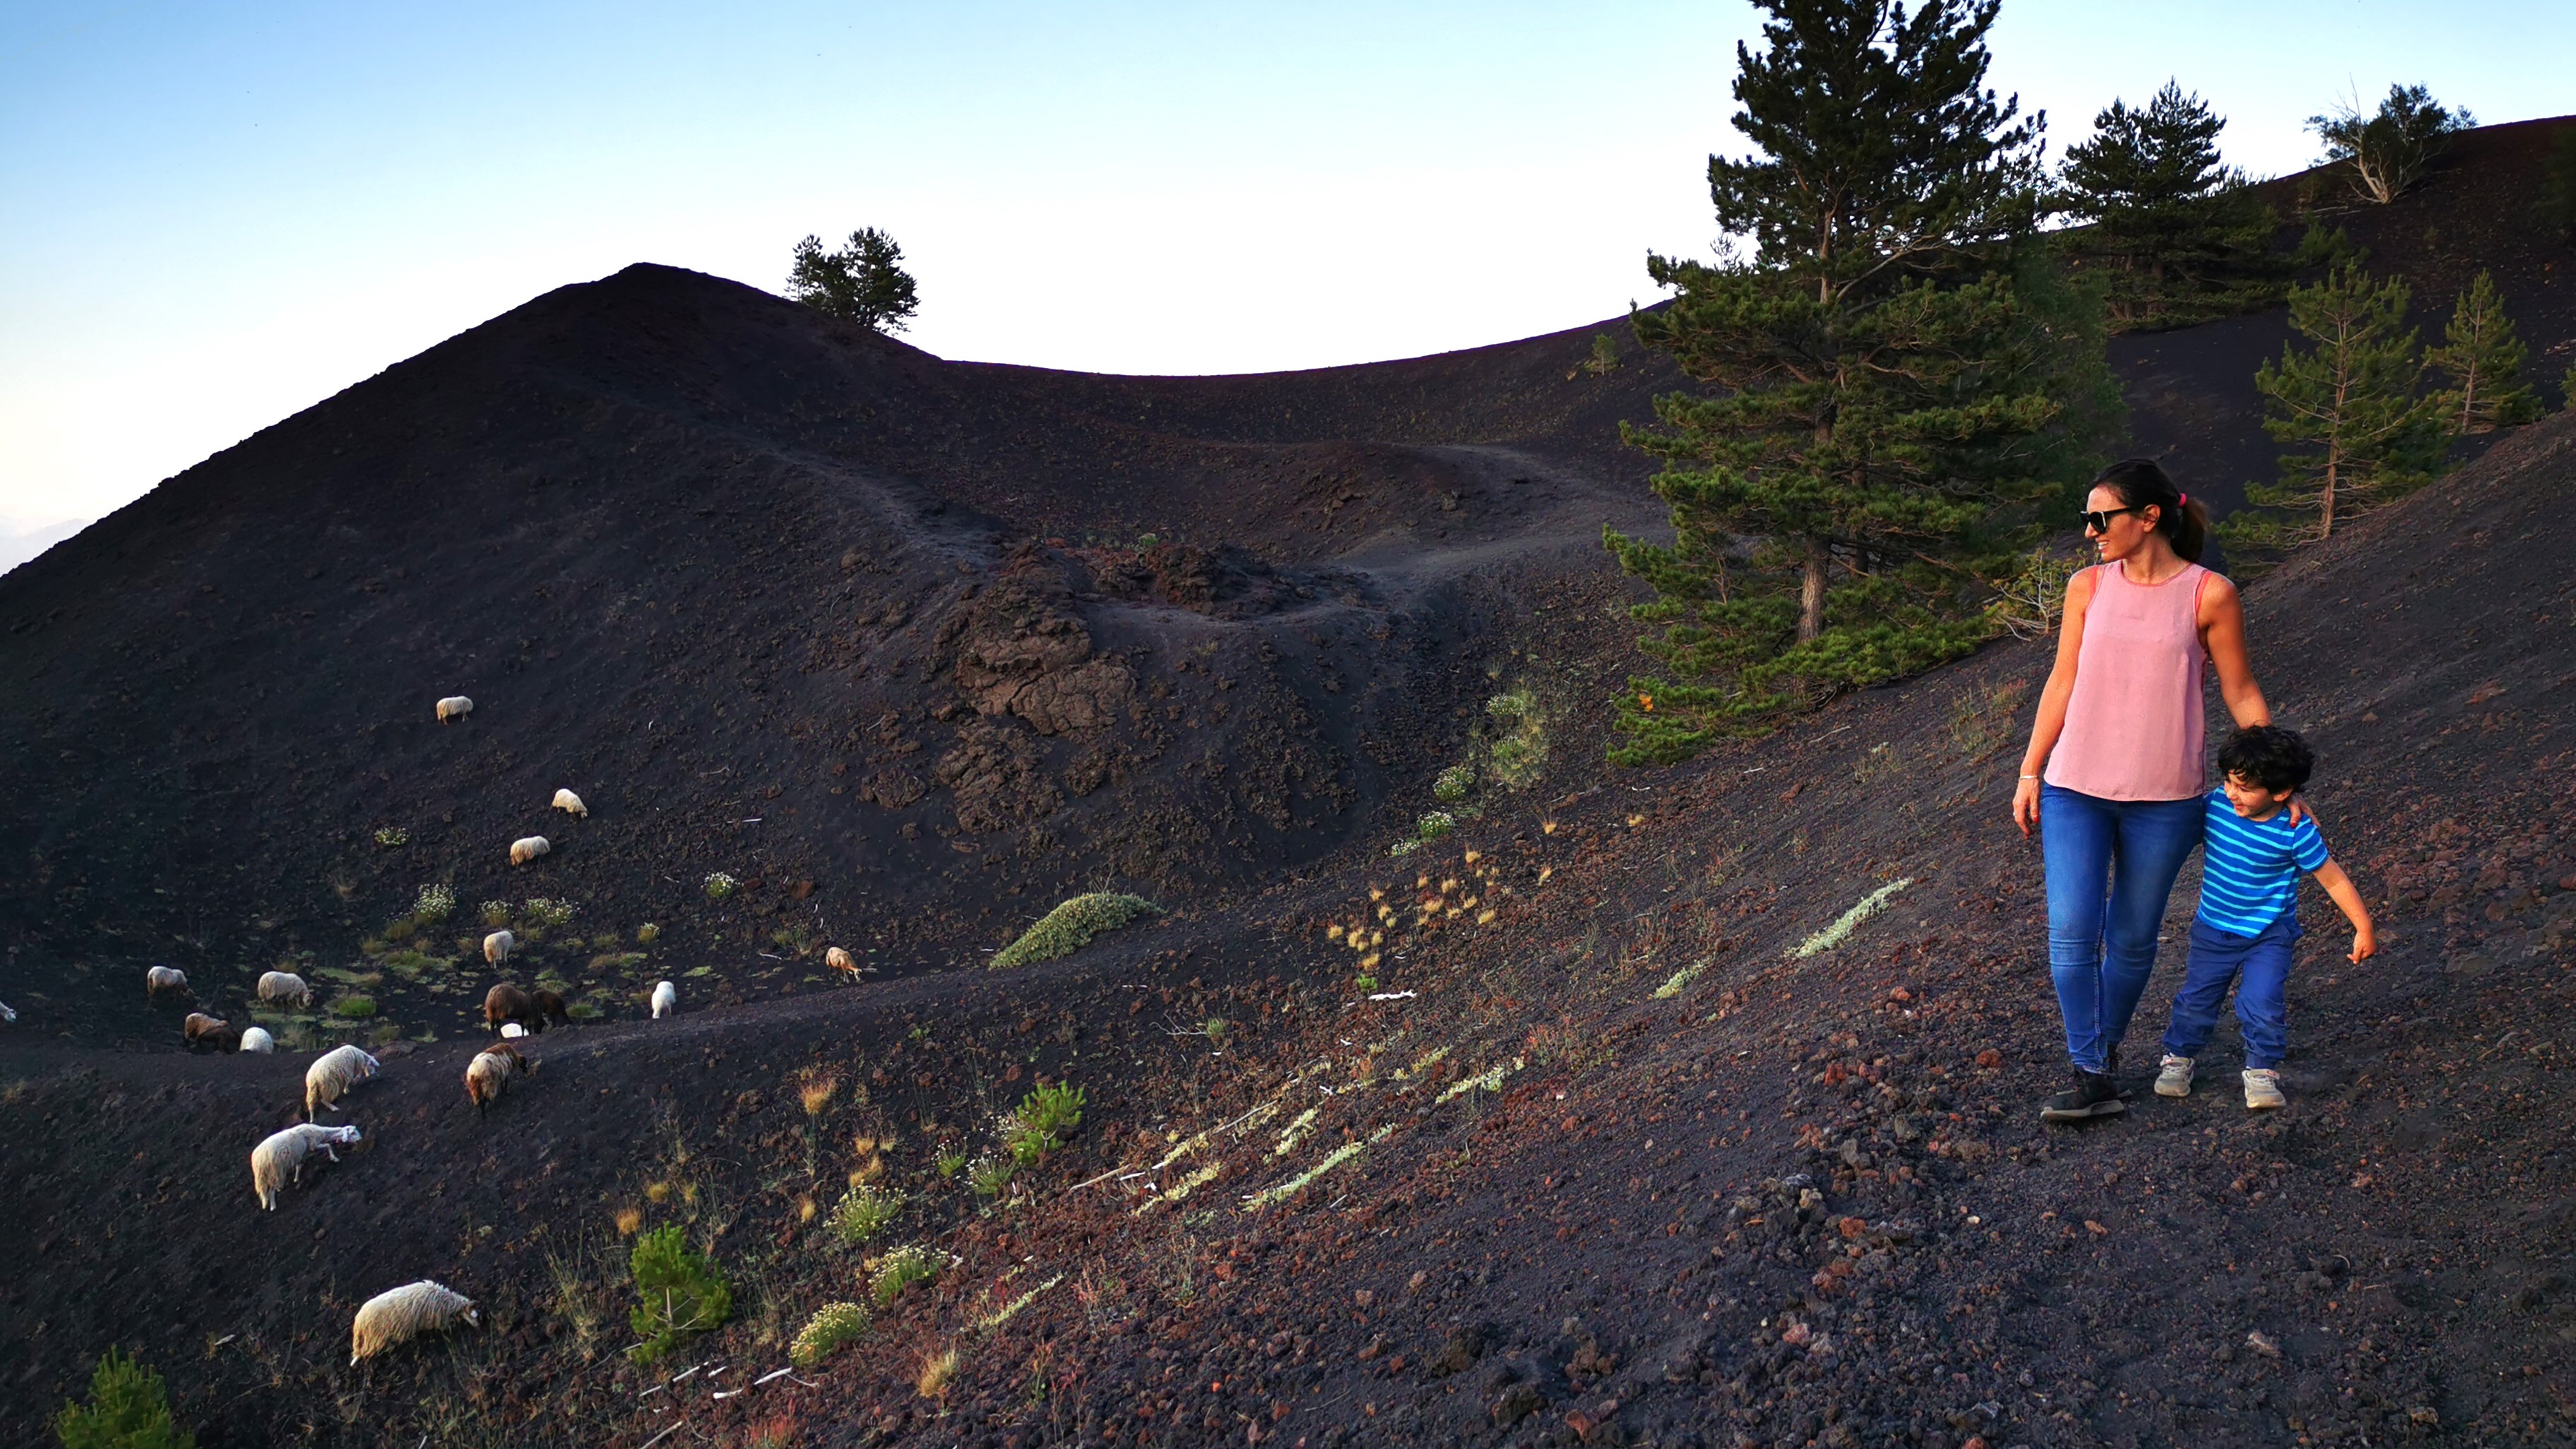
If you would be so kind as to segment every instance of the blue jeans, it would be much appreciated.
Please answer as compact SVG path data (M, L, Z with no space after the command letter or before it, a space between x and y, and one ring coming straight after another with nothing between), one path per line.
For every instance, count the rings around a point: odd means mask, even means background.
M2202 840L2205 805L2200 797L2169 801L2111 801L2044 783L2040 811L2049 918L2050 963L2072 1063L2089 1073L2105 1071L2108 1051L2122 1040L2156 959L2158 931L2172 886L2186 857Z
M2181 1057L2197 1057L2209 1038L2232 981L2237 984L2236 1005L2247 1070L2276 1068L2286 1053L2286 983L2291 964L2292 945L2301 935L2294 913L2276 920L2255 936L2243 936L2194 920L2186 979L2176 998L2164 1044L2165 1053Z

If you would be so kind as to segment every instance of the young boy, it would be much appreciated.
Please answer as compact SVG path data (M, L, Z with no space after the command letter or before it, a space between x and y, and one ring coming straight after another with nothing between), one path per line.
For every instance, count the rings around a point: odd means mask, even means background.
M2286 808L2313 771L2313 754L2295 732L2265 725L2239 730L2217 754L2225 785L2206 796L2203 890L2191 934L2187 977L2175 1000L2155 1092L2174 1099L2189 1095L2195 1058L2208 1039L2231 983L2237 984L2237 1010L2245 1056L2242 1093L2249 1110L2284 1106L2277 1067L2286 1049L2285 992L2293 944L2300 936L2296 907L2299 872L2311 873L2353 925L2356 936L2346 959L2357 963L2376 953L2374 924L2357 890L2332 859L2312 819L2292 823Z

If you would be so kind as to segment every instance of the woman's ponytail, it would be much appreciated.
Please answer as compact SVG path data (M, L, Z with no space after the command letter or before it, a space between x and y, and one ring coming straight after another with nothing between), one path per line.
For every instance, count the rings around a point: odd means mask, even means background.
M2166 538L2176 555L2187 562L2197 563L2204 551L2211 521L2206 505L2183 494L2156 461L2134 457L2110 465L2097 476L2092 486L2111 488L2127 507L2138 508L2153 505L2160 511L2154 530Z

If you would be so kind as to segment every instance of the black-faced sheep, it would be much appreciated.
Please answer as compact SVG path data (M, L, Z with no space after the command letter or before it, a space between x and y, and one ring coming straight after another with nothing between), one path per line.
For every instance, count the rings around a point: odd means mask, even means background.
M676 1013L676 988L673 982L665 980L656 984L651 994L652 1017L658 1020Z
M441 698L437 701L436 712L438 722L443 723L462 719L473 711L474 705L470 698L461 695Z
M156 995L164 990L189 991L187 978L183 971L163 965L153 965L147 971L147 995Z
M257 981L256 994L261 1001L271 1003L290 1003L301 1008L309 1004L311 993L309 985L297 974L280 971L267 971Z
M514 866L524 865L548 853L551 848L550 842L543 836L531 836L514 841L509 850L510 863Z
M434 1281L423 1280L375 1295L360 1307L352 1326L352 1364L402 1344L423 1333L445 1330L460 1320L469 1325L479 1325L479 1311L471 1301Z
M513 1075L530 1073L535 1069L515 1047L504 1041L484 1048L470 1061L464 1077L466 1089L479 1115L502 1095Z
M301 1168L310 1152L319 1149L333 1162L337 1162L336 1146L353 1145L363 1140L359 1127L352 1125L330 1127L306 1124L284 1129L263 1140L250 1155L255 1192L264 1210L275 1210L280 1189L290 1181L300 1185Z
M515 947L516 941L512 932L505 929L492 932L484 938L483 949L488 965L497 966L504 963Z
M487 992L484 1008L488 1028L497 1029L505 1022L515 1022L534 1032L542 1032L550 1021L569 1025L568 1008L559 994L544 990L529 992L505 982L497 984Z
M268 1031L258 1026L252 1026L242 1032L239 1045L239 1051L262 1054L272 1054L276 1050L274 1039Z
M551 802L552 808L564 811L578 818L586 818L589 812L581 797L569 788L559 788L555 793Z
M309 1122L318 1106L333 1106L357 1084L378 1074L380 1067L376 1059L354 1045L343 1045L316 1059L308 1068L306 1079L306 1111Z
M183 1037L190 1046L207 1045L229 1051L239 1040L241 1034L226 1021L201 1012L190 1012L183 1022Z

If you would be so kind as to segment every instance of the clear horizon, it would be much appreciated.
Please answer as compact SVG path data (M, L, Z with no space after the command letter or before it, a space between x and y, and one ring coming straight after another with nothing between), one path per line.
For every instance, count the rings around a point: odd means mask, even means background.
M0 506L0 534L103 515L219 449L552 288L652 260L780 290L795 240L876 224L897 236L923 297L909 341L945 357L1127 373L1257 372L1372 361L1495 343L1597 321L1656 296L1642 269L1647 250L1697 255L1711 244L1704 157L1743 144L1727 125L1735 41L1756 37L1759 16L1745 4L1317 6L1296 14L1134 3L1071 19L1030 3L972 3L921 15L881 5L757 4L706 16L571 4L369 13L317 5L82 8L37 2L0 22ZM2413 82L2491 125L2576 110L2559 58L2576 53L2576 7L2478 2L2427 15L2385 0L2240 6L2013 0L1993 34L1993 86L2047 112L2054 157L2115 97L2141 101L2170 75L2228 116L2227 157L2257 176L2297 171L2317 158L2306 115Z

